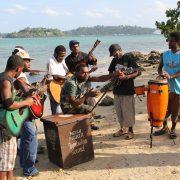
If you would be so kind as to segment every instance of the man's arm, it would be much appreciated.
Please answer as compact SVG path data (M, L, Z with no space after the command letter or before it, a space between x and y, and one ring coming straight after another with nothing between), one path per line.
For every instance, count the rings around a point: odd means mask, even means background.
M92 89L89 91L82 97L76 98L78 97L73 96L69 96L68 99L69 102L72 106L77 107L82 106L80 105L84 104L85 100L89 97L96 97L100 95L100 91L98 90L94 90Z
M120 71L116 71L118 72L111 73L107 75L96 76L98 77L94 76L90 77L89 80L91 82L104 82L119 76L121 75L121 72Z
M17 90L21 89L22 91L26 96L29 95L30 87L31 86L26 83L26 79L22 77L17 79L14 81L14 86Z
M157 70L159 75L162 75L163 74L162 70L163 66L163 62L162 55L159 63L158 70Z
M180 72L178 72L174 74L171 75L166 72L162 74L164 75L163 76L168 79L172 79L175 78L180 77Z
M2 85L4 86L2 86L1 95L3 104L6 109L18 109L25 106L29 106L33 104L34 101L33 98L30 97L22 101L14 101L13 102L11 89L12 87L10 82L5 80Z
M68 76L63 76L55 74L53 75L52 75L54 80L59 81L63 80L64 81L68 79Z

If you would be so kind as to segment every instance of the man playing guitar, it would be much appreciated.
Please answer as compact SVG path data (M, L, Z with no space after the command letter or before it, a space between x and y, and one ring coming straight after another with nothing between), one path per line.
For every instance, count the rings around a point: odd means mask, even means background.
M17 78L21 72L23 68L23 59L16 55L11 55L13 56L10 56L7 62L6 68L4 72L0 74L0 86L1 90L0 95L0 100L1 108L7 110L14 110L19 109L23 107L32 105L33 103L33 98L29 97L22 101L17 101L12 97L14 97L14 93L13 78ZM0 175L0 179L3 180L7 178L8 179L14 179L13 171L15 162L17 146L16 142L16 138L11 136L11 137L6 136L5 132L8 130L4 130L0 126Z
M88 65L92 65L94 66L93 69L95 70L98 68L94 65L97 65L97 60L93 54L94 53L92 53L95 48L95 47L101 42L97 40L92 50L87 54L83 52L80 51L80 47L79 44L80 44L79 42L75 40L71 40L69 43L70 51L71 49L71 54L70 54L66 57L65 62L70 72L73 74L75 71L76 66L80 63L85 63L88 67Z
M66 50L64 46L60 45L55 48L53 56L50 58L47 64L47 66L49 77L49 81L51 81L49 87L50 85L50 91L49 95L50 103L52 114L62 113L61 112L60 101L60 94L61 86L67 78L68 80L68 76L67 76L69 71L64 61L64 58L66 54ZM53 84L54 86L56 88L53 88ZM59 98L56 98L56 94L57 96Z
M32 116L30 116L23 124L21 131L20 152L20 164L23 169L23 172L24 176L29 177L38 175L39 172L38 171L35 166L35 163L37 155L37 149L38 145L37 138L37 130L35 125L34 120ZM24 65L23 72L22 72L14 83L17 88L18 86L18 89L22 90L24 96L27 96L33 92L30 91L30 87L28 79L26 74L24 73L27 72L30 70L30 64L32 59L27 52L23 49L19 47L15 47L15 48L12 54L15 54L19 56L23 59L24 63Z

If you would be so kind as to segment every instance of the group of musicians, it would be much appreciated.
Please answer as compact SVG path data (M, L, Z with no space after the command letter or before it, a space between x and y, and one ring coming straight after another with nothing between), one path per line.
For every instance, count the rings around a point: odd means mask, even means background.
M100 96L100 90L96 90L91 87L91 82L104 82L110 80L111 86L113 84L114 104L120 127L118 131L113 134L113 137L119 137L124 135L126 140L134 138L134 133L133 128L135 123L134 78L141 75L141 71L132 56L128 53L124 53L119 44L112 44L109 48L109 53L113 58L108 69L109 73L107 75L95 76L91 76L90 72L97 69L97 60L91 50L91 52L87 54L80 51L80 43L75 40L68 42L71 54L66 57L66 48L62 45L57 46L54 51L54 53L47 63L48 75L42 80L45 82L40 91L43 93L47 90L49 93L50 105L52 114L61 113L67 114L90 113L95 117L95 112L92 110L96 103L94 97ZM29 72L31 60L33 60L22 46L16 46L8 60L6 66L5 71L0 74L0 108L8 110L20 109L20 108L33 105L35 103L39 103L33 93L35 89L28 81L28 77L25 72ZM172 126L169 135L173 139L177 137L175 130L177 122L179 105L180 83L180 32L172 32L169 36L169 50L162 54L158 69L159 75L167 78L169 85L169 100L167 114L162 129L154 133L155 136L167 133L167 119L171 114ZM35 166L38 142L37 141L37 133L33 115L25 120L22 126L20 136L20 164L23 170L23 175L27 177L32 177L38 175L38 171ZM14 179L13 170L15 162L17 147L16 138L5 133L6 129L0 125L0 179L3 180L6 178L11 180ZM60 103L54 100L48 87L48 85L52 80L59 81L64 81L61 93ZM23 99L22 101L16 101L14 94L14 89L16 89ZM92 124L92 129L95 130L99 128ZM131 68L131 72L127 71ZM88 66L91 65L92 69Z

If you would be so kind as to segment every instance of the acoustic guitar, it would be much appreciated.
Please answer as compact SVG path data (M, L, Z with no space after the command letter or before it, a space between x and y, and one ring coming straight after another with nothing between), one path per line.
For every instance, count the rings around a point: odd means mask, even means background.
M28 107L24 107L19 109L13 110L7 110L0 108L0 124L4 133L8 136L12 136L17 137L19 134L24 121L29 117L29 111ZM17 97L16 100L22 100Z
M122 82L119 78L120 77L114 77L116 78L112 79L113 80L109 82L100 89L100 92L103 93L102 95L93 107L90 112L91 114L93 111L96 107L106 94L111 87L114 86L120 85ZM124 69L125 68L121 69L122 73L123 71L125 75L133 74L135 71L136 73L135 69L132 68L132 67L128 67L130 68Z
M44 92L47 91L47 85L44 84L46 83L48 74L47 74L43 77L45 78L41 81L44 83L38 82L36 82L31 85L27 83L22 80L19 79L15 81L18 81L27 86L28 86L33 89L32 96L35 99L34 104L29 107L31 115L32 115L34 119L37 119L42 117L43 113L44 106L44 102L46 98L46 94L45 96ZM16 89L20 89L19 88L16 83ZM20 96L24 95L22 91Z
M32 116L36 119L41 118L43 114L44 107L44 103L46 99L47 96L43 93L46 91L47 91L47 85L44 84L46 83L48 76L48 75L47 73L42 81L43 82L37 82L33 84L35 90L32 94L32 96L35 100L33 104L29 108Z
M61 81L53 80L52 80L49 85L49 91L51 96L56 103L60 103L61 98L60 93L61 95L61 90L64 84L65 80L59 80ZM67 74L68 78L69 78L74 74L69 73Z

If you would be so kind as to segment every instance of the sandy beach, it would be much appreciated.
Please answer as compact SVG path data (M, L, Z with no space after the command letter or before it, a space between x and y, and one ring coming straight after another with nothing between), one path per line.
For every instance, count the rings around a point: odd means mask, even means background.
M141 102L137 96L136 99L136 123L134 128L135 136L133 140L124 140L124 136L116 138L112 137L112 133L116 132L119 127L115 111L113 106L97 106L97 114L101 114L105 116L103 119L97 119L95 123L101 129L92 132L95 157L94 160L75 166L70 169L64 170L51 163L48 158L47 150L42 122L38 120L37 121L39 131L38 136L39 144L45 148L45 153L38 155L39 162L36 164L37 168L40 172L39 176L32 178L39 180L57 180L61 179L74 180L125 180L133 179L144 180L159 179L157 180L165 179L180 179L180 127L178 122L177 127L177 133L178 137L175 141L175 146L171 139L169 139L168 134L153 138L153 148L150 148L150 125L147 119L146 98L141 96ZM154 72L156 72L156 68L147 68L140 77L137 78L135 84L140 85L147 84L148 80L155 78ZM16 180L23 180L22 170L19 165L19 156L17 156L15 168L15 174ZM49 115L50 111L48 97L45 104L44 116ZM107 94L113 97L111 92ZM167 124L171 125L170 120Z

